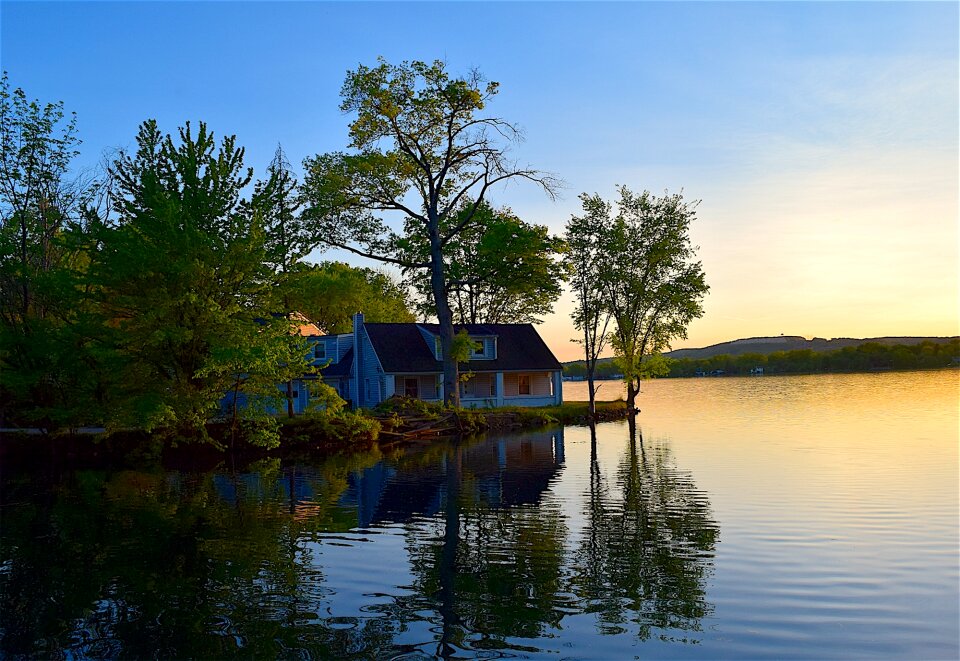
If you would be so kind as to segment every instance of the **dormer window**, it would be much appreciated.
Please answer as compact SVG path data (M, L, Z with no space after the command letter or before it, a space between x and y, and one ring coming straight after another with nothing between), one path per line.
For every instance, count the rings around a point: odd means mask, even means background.
M326 343L322 342L317 342L314 346L314 359L321 360L326 360Z
M486 348L486 342L482 340L479 340L472 346L471 351L471 358L483 358L487 357Z

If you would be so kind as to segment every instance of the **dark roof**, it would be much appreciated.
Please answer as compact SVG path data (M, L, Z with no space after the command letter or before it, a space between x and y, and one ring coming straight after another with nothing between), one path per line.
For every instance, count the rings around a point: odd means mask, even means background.
M441 363L435 359L432 348L428 346L416 324L406 323L365 323L364 327L373 345L385 373L410 372L441 372Z
M473 360L466 363L471 371L561 370L561 365L531 324L469 324L454 326L455 333L463 328L472 336L497 336L497 358L493 360ZM419 329L423 329L434 335L439 333L439 324L402 324L364 323L365 327L385 373L399 373L438 372L442 370L441 363L434 358L433 349L425 340Z
M321 375L326 377L343 376L348 376L352 373L353 349L351 346L340 361L336 363L332 363L320 371Z

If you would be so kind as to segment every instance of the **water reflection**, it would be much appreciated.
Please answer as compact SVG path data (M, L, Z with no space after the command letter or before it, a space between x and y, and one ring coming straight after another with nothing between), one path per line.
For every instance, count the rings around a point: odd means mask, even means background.
M719 532L717 524L712 520L706 495L697 490L691 476L674 468L668 446L658 445L647 448L634 423L630 420L628 448L621 461L612 486L599 469L596 430L592 428L589 490L586 496L586 531L574 554L575 576L572 589L583 599L587 612L595 613L603 633L624 633L628 624L635 625L637 635L645 641L656 630L661 637L672 630L700 631L700 620L712 610L706 599L706 582Z
M264 461L243 470L195 474L172 471L91 471L3 476L0 544L0 652L5 656L83 657L362 658L402 655L555 654L565 639L565 617L591 617L602 632L646 637L696 630L710 609L704 589L718 532L706 500L686 473L675 470L666 446L649 447L632 434L615 475L602 474L593 443L587 492L573 499L553 490L569 470L585 472L585 466L568 467L562 428L549 431L438 445L386 458L375 452L335 458L310 466ZM336 548L349 552L357 565L338 565ZM343 585L368 583L379 582L352 595ZM371 571L382 564L390 569L379 580Z

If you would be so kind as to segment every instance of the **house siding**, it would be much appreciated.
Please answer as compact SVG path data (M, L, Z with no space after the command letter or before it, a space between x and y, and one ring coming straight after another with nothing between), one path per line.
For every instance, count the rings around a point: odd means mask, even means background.
M437 360L442 360L441 351L439 344L437 340L439 336L432 333L421 326L417 324L417 328L430 350L434 355Z
M375 351L367 333L361 326L359 332L360 354L362 358L358 377L362 384L363 393L357 400L360 407L373 407L383 399L382 395L384 388L381 378L383 374Z

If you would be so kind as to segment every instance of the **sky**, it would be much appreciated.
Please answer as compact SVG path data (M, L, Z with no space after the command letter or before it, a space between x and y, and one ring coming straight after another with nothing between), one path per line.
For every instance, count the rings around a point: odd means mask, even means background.
M824 338L960 334L960 272L958 268L958 127L960 123L960 6L956 3L522 3L12 2L0 2L0 59L13 87L22 87L30 98L61 102L77 115L82 148L77 168L94 167L110 149L133 146L138 124L153 117L166 133L189 121L204 121L218 135L234 134L246 150L246 162L261 174L280 143L295 166L308 156L346 148L349 117L338 110L345 72L384 56L389 62L442 59L455 75L476 68L501 87L488 111L522 126L525 140L511 150L518 163L554 173L566 183L557 201L533 186L516 184L492 192L491 201L559 234L586 192L614 199L617 184L658 194L681 191L687 199L700 201L691 231L709 285L704 314L673 347L700 347L737 338L785 334ZM570 315L572 296L564 295L538 329L561 361L579 357ZM311 255L315 260L345 257L328 251Z

